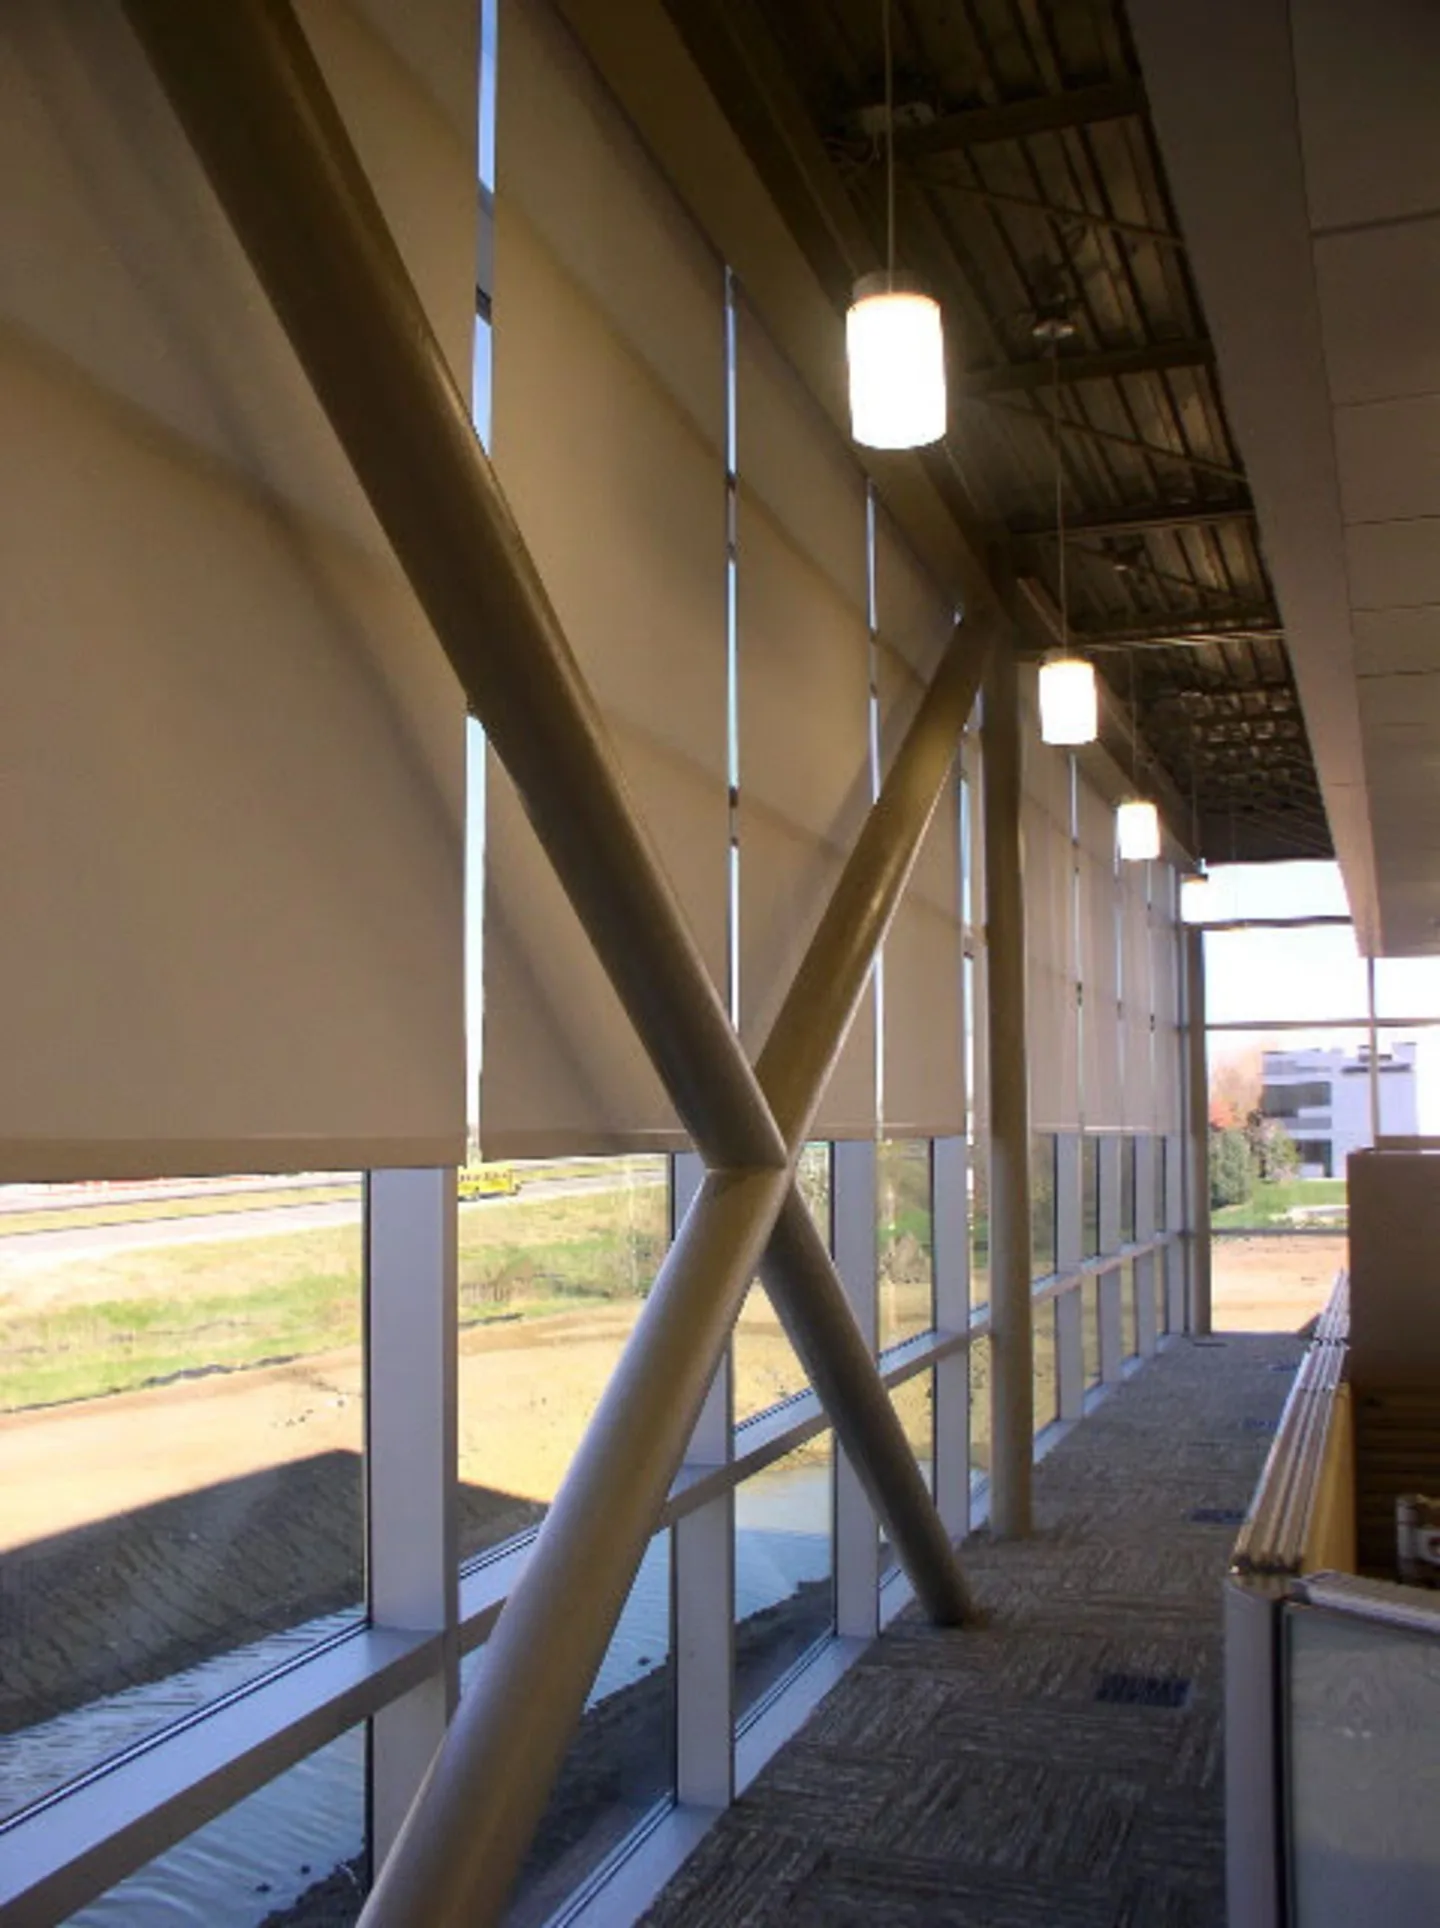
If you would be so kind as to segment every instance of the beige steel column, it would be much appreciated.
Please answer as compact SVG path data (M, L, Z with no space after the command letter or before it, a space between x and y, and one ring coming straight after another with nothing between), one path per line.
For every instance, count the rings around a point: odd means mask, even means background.
M1026 1022L1023 857L1020 827L1021 757L1017 668L1013 650L1002 646L992 652L984 695L983 766L990 1119L990 1255L992 1447L989 1522L997 1535L1020 1536L1030 1532L1034 1418L1028 1074Z
M1186 1154L1186 1231L1188 1296L1187 1325L1189 1332L1204 1335L1212 1331L1212 1301L1207 1038L1205 1028L1204 931L1197 926L1184 931Z

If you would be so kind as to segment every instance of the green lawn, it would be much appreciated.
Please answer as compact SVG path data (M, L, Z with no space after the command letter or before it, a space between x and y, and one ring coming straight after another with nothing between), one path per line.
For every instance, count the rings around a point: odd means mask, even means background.
M1344 1179L1300 1179L1257 1185L1251 1198L1244 1203L1214 1210L1211 1223L1215 1230L1277 1227L1304 1224L1308 1213L1318 1207L1343 1207L1346 1201L1346 1183ZM1340 1227L1344 1222L1343 1213L1331 1212L1313 1222Z

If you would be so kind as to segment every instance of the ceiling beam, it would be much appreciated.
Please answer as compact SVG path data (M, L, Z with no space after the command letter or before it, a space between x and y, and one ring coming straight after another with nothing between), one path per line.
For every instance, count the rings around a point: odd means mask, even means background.
M1068 437L1078 436L1129 451L1147 462L1165 460L1179 463L1200 473L1215 475L1230 482L1243 485L1248 481L1243 470L1226 463L1162 444L1151 443L1101 428L1066 415L1062 417L1062 433ZM985 406L998 407L1029 419L1047 435L1053 437L1055 420L1049 412L1031 406L1029 402L1011 399L1006 393L991 393L971 397Z
M1214 348L1208 340L1187 338L1108 350L1060 355L1057 360L1047 355L998 367L969 369L965 377L966 391L974 396L1050 389L1058 378L1061 385L1184 368L1214 367Z
M1077 647L1192 646L1238 641L1283 640L1284 632L1270 615L1261 615L1249 620L1238 620L1230 624L1209 620L1189 626L1180 621L1172 621L1162 626L1155 625L1093 630L1070 626L1070 639Z
M1140 509L1111 513L1066 514L1065 537L1117 537L1176 531L1254 519L1254 510L1248 499L1222 504L1169 505L1151 510ZM1016 540L1053 539L1057 532L1053 519L1026 519L1011 521L1006 533Z
M897 128L896 152L906 157L937 154L1130 116L1145 111L1145 94L1138 81L1128 80L951 113L901 134Z

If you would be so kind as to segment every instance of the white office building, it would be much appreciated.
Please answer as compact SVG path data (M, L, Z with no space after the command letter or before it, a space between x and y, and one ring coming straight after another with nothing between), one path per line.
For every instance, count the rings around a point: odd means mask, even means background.
M1349 1154L1373 1144L1369 1048L1363 1047L1355 1053L1341 1049L1267 1050L1264 1055L1262 1105L1265 1115L1282 1123L1300 1150L1302 1176L1343 1176ZM1415 1042L1409 1041L1381 1048L1378 1057L1379 1136L1416 1135L1418 1130Z

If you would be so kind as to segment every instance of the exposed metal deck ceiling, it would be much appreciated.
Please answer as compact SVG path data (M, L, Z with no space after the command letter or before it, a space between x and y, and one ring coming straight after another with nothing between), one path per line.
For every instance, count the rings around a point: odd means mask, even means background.
M1057 406L1064 468L1069 622L1123 706L1134 693L1142 739L1169 777L1186 819L1195 800L1202 853L1214 861L1330 856L1331 841L1273 591L1260 548L1244 471L1226 419L1207 330L1170 203L1127 25L1118 0L893 0L898 260L927 277L945 304L951 369L951 435L926 461L955 513L978 539L1002 545L1028 593L1024 615L1039 646L1061 590L1053 473ZM667 0L668 9L838 310L856 277L884 261L883 51L880 0L798 0L766 10L752 0ZM1075 328L1054 359L1033 333L1038 319L1062 314Z

